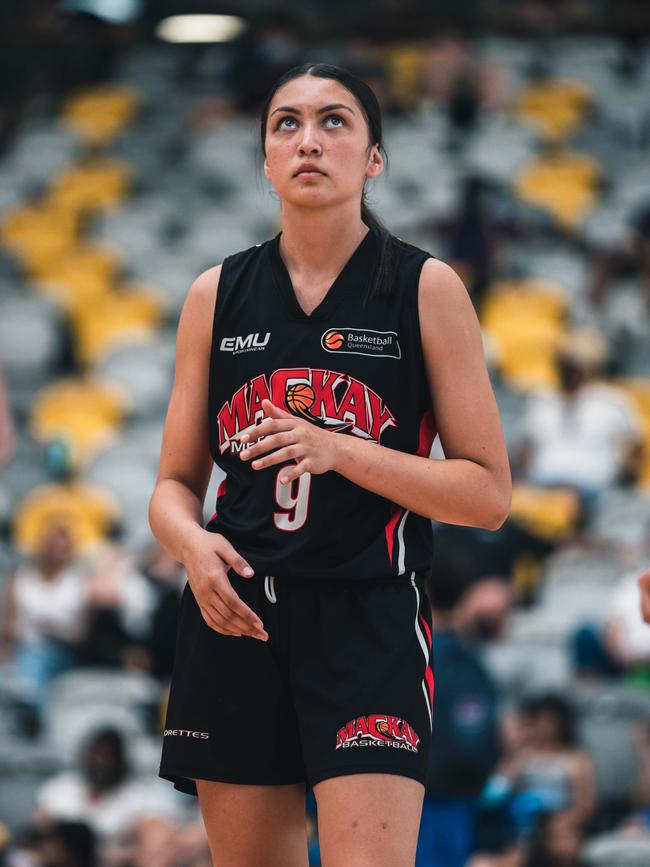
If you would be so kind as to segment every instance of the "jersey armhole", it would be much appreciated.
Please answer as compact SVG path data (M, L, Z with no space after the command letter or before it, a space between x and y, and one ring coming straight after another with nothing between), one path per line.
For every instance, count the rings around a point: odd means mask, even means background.
M423 250L424 254L415 269L415 277L413 280L412 299L411 303L412 305L413 341L417 355L417 360L424 374L425 383L427 383L426 393L429 395L428 386L428 382L426 374L426 364L422 344L422 336L420 323L419 304L419 288L422 270L425 262L430 258L435 259L435 257Z

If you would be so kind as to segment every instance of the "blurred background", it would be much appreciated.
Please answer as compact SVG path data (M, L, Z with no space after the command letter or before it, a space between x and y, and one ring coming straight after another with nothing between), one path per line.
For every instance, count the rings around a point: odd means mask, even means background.
M187 575L152 539L146 508L155 483L163 422L172 383L178 314L188 287L202 270L279 232L279 202L261 171L258 110L279 74L305 60L346 65L373 86L384 112L388 169L371 189L371 205L393 233L453 265L468 288L482 326L485 353L508 444L514 480L512 516L495 532L434 522L435 566L429 592L434 612L434 742L418 847L417 867L613 867L650 864L650 628L641 621L636 578L650 560L650 4L641 0L376 0L372 3L175 0L22 0L0 6L0 863L4 867L207 867L211 862L197 801L157 776L179 601ZM319 865L315 801L307 797L311 864ZM204 509L210 518L221 476L216 468ZM437 439L430 454L445 457Z

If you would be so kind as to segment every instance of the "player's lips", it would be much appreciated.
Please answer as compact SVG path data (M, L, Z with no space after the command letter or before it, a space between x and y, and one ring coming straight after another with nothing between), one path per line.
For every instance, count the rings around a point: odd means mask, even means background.
M325 173L320 170L317 166L311 163L306 163L301 165L297 172L296 172L294 176L315 177L319 175L324 175Z

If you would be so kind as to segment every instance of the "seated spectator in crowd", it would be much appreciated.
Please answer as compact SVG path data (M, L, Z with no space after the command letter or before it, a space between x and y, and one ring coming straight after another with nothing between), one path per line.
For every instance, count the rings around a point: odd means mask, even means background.
M595 257L594 266L588 291L589 299L596 305L600 305L607 296L613 280L620 277L632 277L637 278L645 298L650 306L650 202L645 201L632 217L626 239L620 247L601 250Z
M642 676L647 683L650 672L650 628L643 618L639 602L638 578L636 572L631 572L622 578L614 589L606 617L602 623L587 621L580 624L571 635L570 643L571 657L574 674L577 678L621 678Z
M81 747L78 768L60 772L49 779L37 790L32 820L37 827L48 830L56 820L81 821L86 822L97 836L101 861L119 867L172 867L181 850L188 856L187 867L206 867L210 864L207 838L199 820L186 826L178 795L155 779L136 777L130 765L124 737L119 730L109 726L92 732Z
M650 566L638 577L637 582L639 593L639 598L642 620L643 618L644 623L650 625Z
M633 784L630 799L633 806L633 812L621 822L617 830L622 834L633 836L642 836L650 839L650 718L646 718L635 726L633 732L633 740L638 762L638 775Z
M86 823L71 821L58 821L42 834L38 848L40 861L38 867L98 867L96 835Z
M574 711L568 700L562 694L548 693L533 697L529 697L522 708L523 718L518 739L495 773L502 792L509 794L511 801L510 808L521 833L521 839L530 839L539 813L546 810L559 812L569 820L584 826L590 820L596 805L595 772L591 756L578 743L574 728ZM494 777L488 785L496 785Z
M514 462L516 471L530 483L542 486L566 486L575 488L584 500L587 512L600 491L617 484L635 483L639 477L643 455L643 437L641 423L635 407L622 391L614 386L594 380L606 356L601 337L594 332L574 331L569 333L558 348L557 361L560 384L559 391L547 390L531 395L523 419L523 442Z
M80 636L81 618L84 603L83 599L87 578L84 565L78 560L72 531L65 522L57 522L43 532L35 557L18 565L10 576L6 586L4 603L0 613L0 644L3 658L14 670L21 689L22 698L19 709L26 734L35 735L40 729L43 706L49 681L59 673L67 670L76 664L75 645Z
M142 649L149 633L156 600L150 581L140 572L134 557L121 544L107 543L105 550L95 558L84 593L83 621L76 647L79 665L88 666L147 669L149 664L149 655Z
M182 594L187 578L183 565L172 559L154 537L139 561L140 572L148 581L154 596L154 602L148 630L144 637L142 647L147 655L147 669L156 678L167 679L171 676L174 656L178 614Z
M524 862L524 867L588 867L588 862L581 857L582 845L584 841L584 830L579 822L564 812L548 810L539 814L530 844L530 850Z
M498 722L496 717L498 696L496 687L478 655L474 643L463 638L456 618L471 584L470 571L459 551L447 557L438 556L428 588L433 614L434 702L433 737L415 867L462 867L473 850L477 799L485 781L499 758ZM469 606L462 623L466 628L473 620L474 610Z

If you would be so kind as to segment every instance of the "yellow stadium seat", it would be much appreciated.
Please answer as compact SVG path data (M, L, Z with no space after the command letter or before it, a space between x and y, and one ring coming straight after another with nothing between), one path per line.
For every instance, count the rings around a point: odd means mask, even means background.
M127 195L133 176L133 169L128 162L121 160L95 157L82 161L61 172L52 180L45 201L62 208L89 212L114 208Z
M121 345L128 343L139 342L152 334L160 323L164 309L164 297L152 287L142 286L138 288L133 283L130 291L112 292L97 299L91 299L84 305L78 307L72 319L78 359L84 364L95 364L108 352Z
M514 192L523 201L546 210L565 228L573 230L579 227L589 211L594 205L598 191L598 186L602 177L602 167L596 159L588 155L573 153L564 150L552 152L527 164L514 179Z
M133 402L128 392L116 383L98 381L88 376L61 380L41 390L32 403L29 425L32 435L38 440L45 443L57 439L63 440L68 447L73 468L81 470L95 453L114 441L116 433Z
M519 483L513 485L512 505L510 515L535 534L556 543L564 541L574 533L581 512L579 496L574 489L562 487L542 488L526 484Z
M503 377L515 388L524 390L540 387L556 387L557 381L554 360L556 347L564 330L568 301L562 289L557 283L537 278L503 281L492 284L484 302L481 315L481 326L496 348L497 363Z
M644 435L644 451L641 475L639 482L643 487L650 487L650 378L636 377L622 377L609 381L623 389L632 400L639 414Z
M541 134L552 141L564 141L573 133L583 120L586 110L594 99L592 91L582 81L570 79L548 79L528 85L523 89L515 106L516 112L519 118L534 124Z
M77 553L84 553L104 539L112 524L119 516L119 506L113 495L99 487L73 482L68 484L47 484L31 489L15 509L13 517L13 542L24 554L33 555L39 547L44 530L56 522L65 524L70 530Z
M78 214L42 204L20 206L9 211L0 225L0 240L4 246L14 252L30 267L33 262L45 260L50 256L58 257L64 254L76 244L80 228L80 219Z
M63 107L61 117L63 124L71 128L89 144L97 146L109 144L124 127L135 115L138 109L140 98L138 91L133 88L119 85L105 85L79 89L67 99Z

